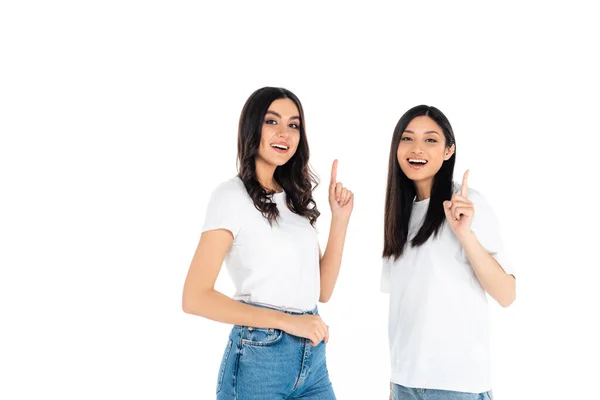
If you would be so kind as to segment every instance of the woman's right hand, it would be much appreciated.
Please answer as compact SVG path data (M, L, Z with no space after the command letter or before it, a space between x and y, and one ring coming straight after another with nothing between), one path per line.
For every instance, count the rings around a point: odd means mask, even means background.
M291 335L304 338L309 339L312 346L317 346L323 339L327 344L329 337L329 332L328 327L321 318L319 315L294 315L286 314L282 330Z

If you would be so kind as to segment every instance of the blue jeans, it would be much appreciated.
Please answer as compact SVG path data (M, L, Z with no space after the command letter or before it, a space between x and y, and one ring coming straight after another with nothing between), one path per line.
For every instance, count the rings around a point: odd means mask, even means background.
M310 340L290 335L278 329L264 329L236 325L232 328L219 371L217 386L217 400L290 400L294 399L311 400L332 400L336 399L328 374L326 363L326 344L322 342L314 347L310 345ZM289 314L318 314L316 307L315 310L302 313L283 311Z
M468 393L442 390L426 389L410 388L395 384L392 384L392 400L493 400L493 396L492 391L476 394L478 393Z

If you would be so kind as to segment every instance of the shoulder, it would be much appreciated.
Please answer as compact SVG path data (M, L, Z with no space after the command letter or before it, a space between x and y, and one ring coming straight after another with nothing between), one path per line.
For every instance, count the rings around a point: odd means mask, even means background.
M214 200L225 201L229 201L242 200L247 197L247 193L244 184L238 176L235 176L221 183L213 190L211 198Z

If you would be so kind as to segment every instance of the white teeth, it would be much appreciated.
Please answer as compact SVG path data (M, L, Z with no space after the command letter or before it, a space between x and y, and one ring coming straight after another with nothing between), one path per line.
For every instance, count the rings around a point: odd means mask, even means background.
M419 163L424 164L428 162L426 160L414 159L409 159L408 161L411 163Z
M289 149L288 148L287 146L277 144L273 144L270 146L277 148L285 150Z

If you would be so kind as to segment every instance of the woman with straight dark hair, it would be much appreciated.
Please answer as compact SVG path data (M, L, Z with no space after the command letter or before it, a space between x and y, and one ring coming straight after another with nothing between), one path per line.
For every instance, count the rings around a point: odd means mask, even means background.
M496 219L489 205L480 193L468 187L468 171L464 174L462 185L453 184L453 174L456 157L456 142L450 122L438 108L422 105L411 109L402 116L395 129L391 145L385 207L383 263L381 286L382 291L390 293L389 323L388 327L391 367L390 398L396 400L441 400L492 399L489 367L488 312L486 292L505 308L516 298L514 270L505 257Z
M327 302L332 294L339 272L346 232L353 206L353 193L337 181L337 160L333 163L329 188L329 201L332 217L327 247L322 257L314 225L319 215L312 193L317 181L309 166L309 149L306 137L304 113L299 99L291 92L282 88L265 87L253 93L244 106L240 117L238 139L238 175L219 185L211 195L199 244L190 266L183 290L183 311L233 325L218 374L216 391L218 399L258 400L285 399L335 399L326 364L325 345L329 336L328 327L319 316L316 305L318 301ZM224 260L237 292L232 299L214 290L214 285Z

